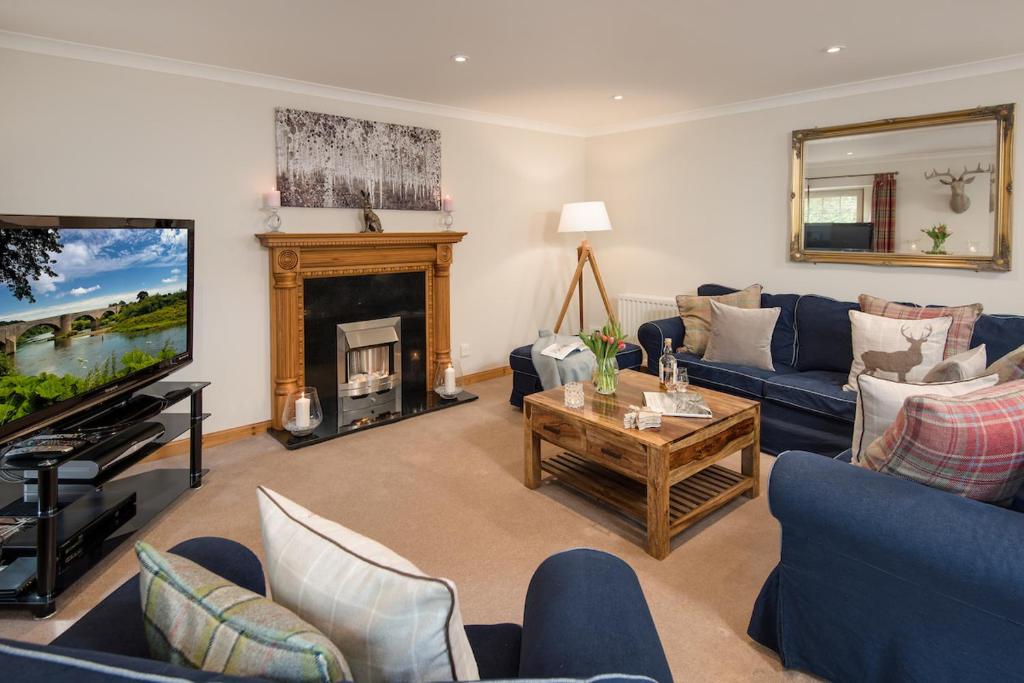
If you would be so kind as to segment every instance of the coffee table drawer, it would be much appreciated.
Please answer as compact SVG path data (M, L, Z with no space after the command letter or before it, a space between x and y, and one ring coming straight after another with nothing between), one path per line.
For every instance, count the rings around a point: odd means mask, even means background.
M545 440L576 452L583 452L585 441L583 430L577 425L563 419L558 416L540 411L535 411L531 418L532 429Z
M643 446L634 441L622 438L612 433L596 427L588 426L587 431L587 457L601 464L605 464L643 476L647 474L647 455Z

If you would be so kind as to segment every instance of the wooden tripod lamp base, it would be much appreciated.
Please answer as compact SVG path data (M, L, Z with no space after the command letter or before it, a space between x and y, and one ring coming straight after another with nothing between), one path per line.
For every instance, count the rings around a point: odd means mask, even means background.
M562 324L573 296L574 291L578 290L580 330L582 332L584 328L584 300L583 273L584 265L589 262L603 303L608 316L613 322L617 322L604 285L598 266L595 253L585 238L577 248L578 262L560 311L554 330L557 335Z

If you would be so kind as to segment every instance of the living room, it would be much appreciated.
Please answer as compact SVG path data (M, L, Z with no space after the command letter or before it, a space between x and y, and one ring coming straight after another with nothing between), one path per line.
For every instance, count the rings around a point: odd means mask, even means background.
M676 680L987 680L1018 676L1022 529L1024 466L1024 275L1011 250L1022 220L1013 205L1014 111L1024 86L1023 8L1012 2L868 4L855 13L819 3L412 2L0 0L0 85L6 93L0 197L3 290L0 306L0 667L4 680L188 679L325 680L627 679ZM149 362L83 388L18 405L3 381L30 374L25 357L61 354L74 376L86 345L137 336L131 317L183 309L189 323L147 345ZM70 483L74 452L43 462L39 444L70 432L114 438L118 452L88 487ZM258 601L259 611L232 616L212 597L139 603L139 581L187 590L212 575ZM71 559L66 511L123 491L132 494L81 558ZM119 233L142 264L124 298L88 236ZM365 620L375 594L393 600L395 620L442 609L443 629L402 637ZM17 268L19 247L44 233L63 244L41 250L54 260ZM304 633L301 648L250 637L273 629ZM296 190L312 170L334 189L320 193ZM906 443L913 419L929 424L929 444ZM304 544L300 552L281 550L288 527ZM91 433L82 419L109 420L119 428ZM552 343L575 347L563 360L543 354Z

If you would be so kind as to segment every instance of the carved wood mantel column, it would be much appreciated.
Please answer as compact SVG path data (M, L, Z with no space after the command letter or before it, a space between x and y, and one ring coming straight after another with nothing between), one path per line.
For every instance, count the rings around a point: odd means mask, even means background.
M330 277L418 271L425 273L428 302L426 314L427 348L432 350L431 374L428 381L432 381L438 368L445 368L450 361L450 270L453 258L453 246L464 238L465 232L367 233L272 233L256 234L261 244L269 249L272 392L272 424L275 429L283 429L281 418L286 396L304 385L304 339L303 282L305 277Z

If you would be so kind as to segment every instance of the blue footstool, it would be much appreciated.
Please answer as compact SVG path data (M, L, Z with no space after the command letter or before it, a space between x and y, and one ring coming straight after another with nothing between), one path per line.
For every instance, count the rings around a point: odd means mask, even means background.
M517 408L522 408L524 396L544 390L533 363L531 353L532 343L515 349L510 354L509 363L512 370L513 386L510 398L510 403ZM640 346L633 344L627 343L626 348L618 353L616 357L620 370L640 368L643 362L643 354Z

